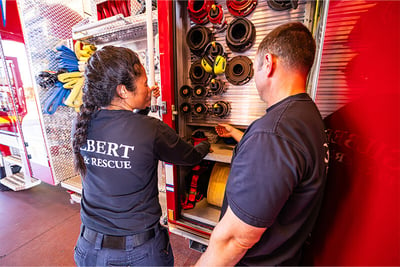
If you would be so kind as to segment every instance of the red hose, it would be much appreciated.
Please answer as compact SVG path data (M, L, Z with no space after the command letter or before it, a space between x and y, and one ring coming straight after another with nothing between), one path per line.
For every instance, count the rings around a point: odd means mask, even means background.
M232 15L241 17L249 15L255 8L257 4L257 0L246 0L248 1L242 0L227 0L227 6L229 11Z
M209 10L210 12L211 7L214 3L214 0L189 0L188 3L188 10L189 16L192 21L197 24L204 24L208 22L208 17L207 17Z

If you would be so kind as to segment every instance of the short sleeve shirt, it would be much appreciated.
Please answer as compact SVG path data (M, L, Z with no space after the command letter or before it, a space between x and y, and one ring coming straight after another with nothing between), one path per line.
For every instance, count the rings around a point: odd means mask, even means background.
M267 228L259 242L248 251L239 264L248 265L270 265L281 264L289 260L296 255L309 233L316 218L321 200L326 177L327 161L327 143L322 119L318 110L308 95L304 93L288 97L268 109L265 115L251 124L235 149L228 180L222 214L226 211L228 204L236 216L249 225Z

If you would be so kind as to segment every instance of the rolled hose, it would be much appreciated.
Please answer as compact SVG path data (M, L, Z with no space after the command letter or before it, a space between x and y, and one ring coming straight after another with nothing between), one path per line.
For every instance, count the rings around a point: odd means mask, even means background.
M227 7L230 13L235 16L242 17L249 15L255 8L257 4L257 0L227 0Z
M196 103L194 106L194 113L198 115L200 115L204 114L208 112L208 107L203 103Z
M189 30L186 37L186 41L189 48L192 52L194 54L198 56L201 56L204 51L205 47L211 42L212 38L212 33L209 29L205 27L200 25L196 25Z
M181 97L186 98L191 96L192 94L193 89L189 86L188 85L184 85L180 88L179 92L181 96Z
M221 24L223 23L225 19L222 7L221 5L217 5L213 4L210 9L208 15L208 19L211 23L216 24Z
M211 93L217 95L217 94L221 94L224 90L224 86L225 86L221 79L212 79L209 85L209 89Z
M191 66L189 73L190 79L193 84L200 84L204 85L208 83L211 78L212 75L204 70L201 64L201 60L196 60Z
M222 101L218 101L214 103L212 107L212 114L215 116L220 117L224 117L228 115L230 111L230 106L229 102Z
M198 97L203 97L207 95L207 90L204 86L200 85L196 85L193 90L195 96Z
M210 10L212 5L214 4L214 0L189 0L187 9L188 9L189 16L192 21L197 24L204 24L208 22L208 18L207 16Z
M251 59L245 56L237 56L232 58L232 59L228 61L227 66L225 72L226 79L231 83L235 85L241 85L245 84L250 81L253 76L254 73L253 66Z
M204 54L214 60L219 55L223 55L225 54L224 49L221 43L217 42L210 42L212 43L208 44L204 51Z
M298 0L268 0L267 2L269 7L274 10L278 11L282 11L287 10L292 8L295 9L298 7Z
M180 88L179 93L182 98L188 98L192 96L193 94L198 97L201 97L209 93L213 95L221 94L224 90L224 83L219 79L211 79L208 90L201 85L195 85L193 89L190 85L184 85Z
M256 32L254 24L249 20L245 18L235 18L228 26L226 36L226 42L228 46L232 51L237 52L243 52L247 50L252 46L256 36Z
M191 109L191 105L189 103L185 102L186 103L182 103L180 107L180 111L184 114L186 114L190 113L192 108Z
M229 164L217 162L214 166L211 173L207 191L207 202L212 205L219 207L222 207L225 191L226 185L230 170L230 166Z

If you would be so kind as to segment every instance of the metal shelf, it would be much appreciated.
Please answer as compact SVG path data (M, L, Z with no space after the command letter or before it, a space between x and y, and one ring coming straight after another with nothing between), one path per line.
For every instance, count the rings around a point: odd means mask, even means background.
M71 191L75 192L79 194L82 194L82 187L81 178L79 175L65 180L61 182L61 186Z
M136 38L145 37L147 33L146 31L147 27L146 22L146 14L142 14L125 17L121 14L94 22L82 21L86 24L79 24L72 27L72 39L86 41L95 44L102 44L116 41L138 39ZM158 16L157 10L152 11L153 30L153 34L157 34L158 19L157 14Z
M212 205L207 202L206 198L205 198L200 201L196 203L196 205L193 209L183 210L182 211L181 215L186 218L206 224L210 226L215 227L219 220L220 215L221 211L218 207Z
M226 163L230 164L231 162L234 146L225 144L220 144L216 143L218 144L211 144L211 148L213 151L212 153L208 153L204 159L219 162Z

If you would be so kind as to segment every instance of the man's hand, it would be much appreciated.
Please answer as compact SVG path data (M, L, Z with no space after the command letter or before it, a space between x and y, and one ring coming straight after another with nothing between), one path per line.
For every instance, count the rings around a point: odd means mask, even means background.
M227 138L232 137L231 131L233 130L233 127L228 124L218 124L215 128L216 131L219 136L222 137Z
M228 124L218 124L215 128L216 131L219 136L222 137L227 138L231 137L235 139L238 143L240 141L243 135L243 132Z

